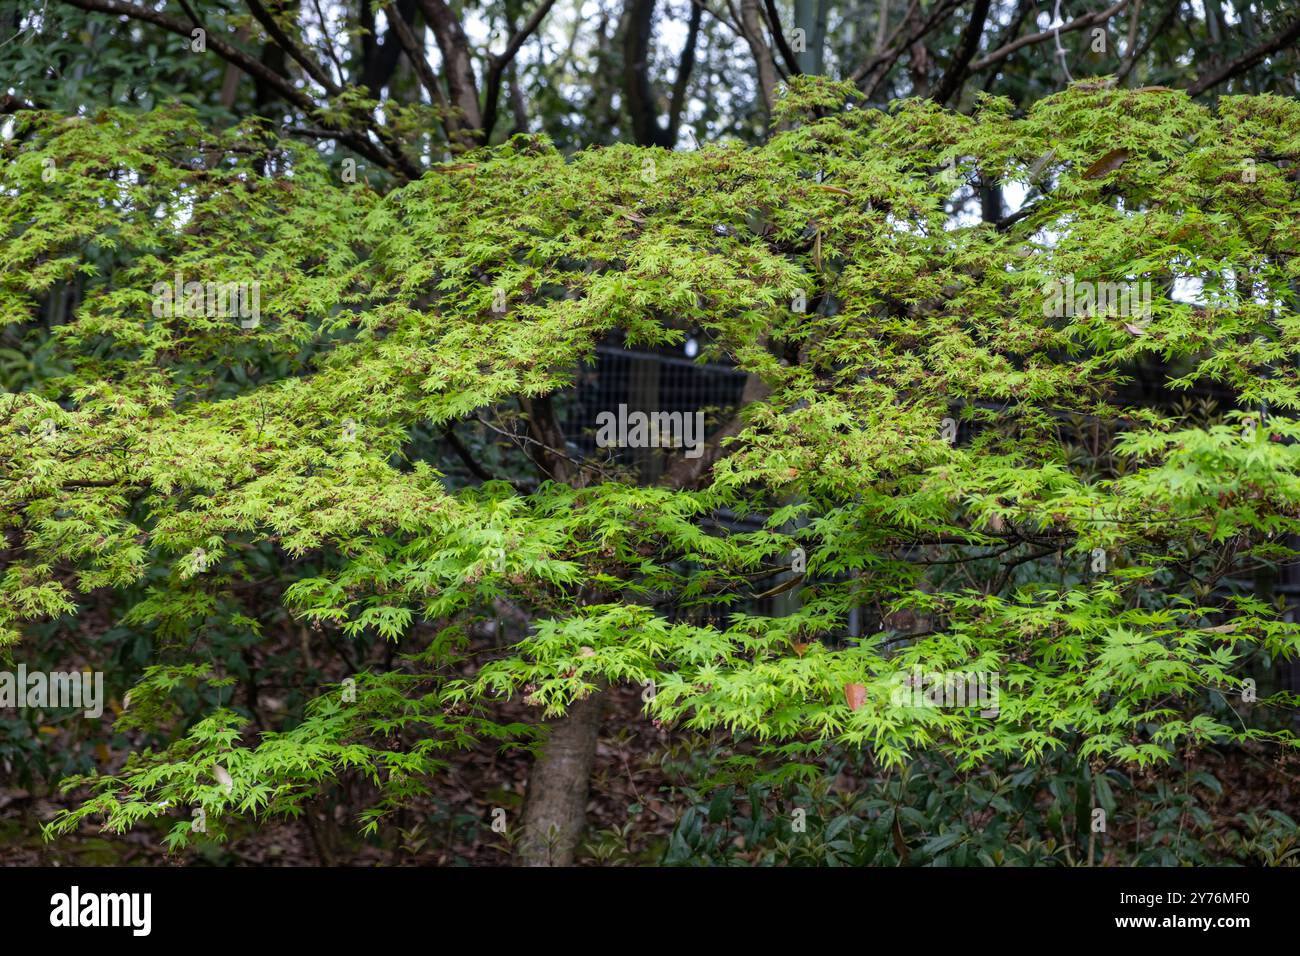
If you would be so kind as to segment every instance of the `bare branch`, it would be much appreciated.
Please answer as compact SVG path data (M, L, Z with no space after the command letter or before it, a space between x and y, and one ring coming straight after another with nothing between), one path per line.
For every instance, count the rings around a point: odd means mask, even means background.
M1244 72L1269 55L1278 51L1294 42L1300 35L1300 17L1297 17L1274 38L1242 54L1209 75L1197 79L1187 90L1188 95L1194 97Z
M914 0L906 16L891 36L890 46L885 52L873 57L854 70L851 76L870 98L902 54L934 29L956 9L964 4L966 0L944 0L902 40L897 39L914 17L918 7Z
M319 105L282 74L273 70L257 59L228 43L209 30L205 30L205 44L217 56L270 86L286 101L310 115L315 115ZM376 146L363 131L345 128L330 120L321 120L325 127L333 131L333 138L401 178L418 178L420 171L403 153L387 131L377 127L372 117L369 126L385 145L386 150ZM126 17L149 23L188 39L193 33L190 25L160 12L120 0L59 0L82 10Z
M776 9L774 0L765 0L765 6L769 27L772 33L775 46L779 51L786 65L788 75L797 75L801 74L797 59L786 41L778 12Z
M694 68L696 48L701 21L702 7L693 5L690 16L686 41L678 65L677 74L671 94L668 118L668 138L671 146L675 146L678 138L683 110L690 79Z
M743 34L735 22L721 15L708 6L705 0L691 0L692 5L713 17L716 21L724 26L739 38L744 39ZM734 17L735 13L734 7L731 10Z
M1155 39L1163 33L1181 9L1181 0L1173 0L1168 6L1160 21L1149 33L1136 52L1131 55L1126 54L1126 60L1117 75L1117 83L1124 81L1139 61L1143 58ZM1139 2L1130 16L1136 24L1137 11L1140 6ZM1131 29L1129 35L1135 35L1135 31Z
M346 72L334 49L333 44L329 36L329 25L318 0L312 0L313 6L315 10L322 33L325 50L336 70L341 83L346 76Z
M1057 28L1053 28L1019 38L988 54L970 65L970 72L980 71L1003 61L1022 48L1052 39L1063 33L1079 30L1105 22L1125 8L1130 0L1119 0L1115 4L1101 11L1083 15Z
M447 105L446 98L430 64L413 31L394 3L389 0L384 7L386 16L421 83L429 93L432 101L445 109Z
M542 0L531 16L510 38L501 54L490 56L485 85L484 115L483 124L485 141L495 124L503 73L507 66L512 63L522 45L535 31L554 4L555 0Z
M976 0L974 10L959 42L958 47L933 97L936 102L942 105L959 92L967 74L967 67L977 51L990 8L990 0Z
M337 95L340 90L321 66L304 51L289 37L259 0L247 0L250 11L267 32L271 39L303 68L309 76L331 95Z

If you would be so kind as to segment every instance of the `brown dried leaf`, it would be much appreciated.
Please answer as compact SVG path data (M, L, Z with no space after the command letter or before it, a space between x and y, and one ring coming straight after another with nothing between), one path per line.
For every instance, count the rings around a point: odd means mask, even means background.
M1097 179L1103 177L1117 169L1129 159L1132 154L1125 148L1118 148L1108 152L1089 167L1082 175L1084 179Z
M851 711L855 711L861 707L865 700L866 694L866 689L864 685L856 683L849 683L844 685L844 691L847 703Z

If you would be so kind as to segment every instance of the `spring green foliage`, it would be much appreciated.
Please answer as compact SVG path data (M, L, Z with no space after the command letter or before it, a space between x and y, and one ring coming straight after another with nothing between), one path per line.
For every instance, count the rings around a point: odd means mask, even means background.
M0 523L8 558L0 580L0 641L21 655L23 631L99 589L132 590L128 622L155 635L164 663L148 669L122 720L165 722L169 692L184 682L225 679L204 665L205 634L254 628L227 596L253 574L250 554L269 545L285 557L283 604L301 619L348 634L427 642L395 671L359 677L355 702L327 686L297 726L260 736L226 706L93 784L93 796L52 830L102 815L111 829L201 805L215 831L231 813L294 813L323 779L357 769L382 791L371 825L472 739L526 740L530 728L493 723L492 702L518 693L549 716L608 681L654 686L648 717L760 739L793 765L831 742L870 749L886 765L929 750L970 768L996 756L1028 761L1071 747L1087 762L1146 765L1214 741L1296 741L1268 717L1293 704L1287 695L1242 702L1248 668L1295 654L1298 631L1240 581L1291 558L1284 536L1300 531L1297 257L1300 246L1300 104L1276 96L1225 98L1214 113L1176 93L1078 85L1015 117L1010 102L991 98L971 117L910 100L884 112L854 107L848 87L799 79L784 101L785 130L759 149L726 144L683 153L612 146L565 157L539 138L517 137L382 196L334 177L314 152L246 130L212 133L182 111L73 117L21 114L0 175L0 322L29 321L38 296L81 270L96 278L56 348L66 373L39 389L0 396ZM698 328L706 357L731 361L766 385L703 473L647 485L607 460L570 461L564 472L457 487L421 435L567 390L602 338L619 330L633 347L676 343ZM179 273L193 281L261 283L261 322L253 329L228 316L154 316L152 286ZM1150 323L1109 314L1044 316L1045 284L1062 279L1154 284ZM999 712L898 703L893 692L913 670L998 674ZM475 670L461 668L464 628L503 600L533 621L523 640ZM950 214L950 200L982 177L1026 186L1028 213L1000 226ZM1152 366L1166 392L1213 385L1227 398L1216 414L1192 404L1137 405L1125 383ZM796 547L807 554L796 607L768 616L751 599L780 579ZM853 607L878 624L859 639L845 636ZM505 476L533 467L507 445ZM759 518L748 530L716 521L721 513ZM940 434L947 417L964 423L956 445ZM1190 278L1202 284L1198 305L1176 291ZM184 811L170 841L191 838Z

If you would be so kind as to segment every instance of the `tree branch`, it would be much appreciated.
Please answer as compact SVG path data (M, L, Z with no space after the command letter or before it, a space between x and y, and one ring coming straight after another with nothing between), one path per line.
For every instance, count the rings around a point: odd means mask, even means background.
M334 49L333 44L329 36L329 25L318 0L312 0L313 6L315 10L322 33L324 46L327 54L334 66L341 81L346 77L346 72Z
M787 74L791 76L801 74L797 59L786 41L778 11L776 9L774 0L765 0L765 5L769 27L772 33L775 46L779 51L787 67Z
M1174 0L1169 5L1161 20L1149 34L1140 46L1135 57L1127 62L1118 73L1116 83L1121 82L1127 77L1138 61L1144 57L1156 38L1163 34L1175 17L1181 11L1182 5L1181 0Z
M928 17L921 21L914 30L899 42L894 42L918 9L914 1L906 16L894 32L889 49L865 62L852 72L851 77L869 98L888 74L894 63L917 42L933 30L956 9L964 4L965 0L945 0L938 4Z
M1003 61L1022 48L1052 39L1060 34L1086 28L1108 20L1123 9L1130 0L1119 0L1115 4L1101 11L1081 16L1059 27L1022 37L1003 46L971 64L969 68L969 72L978 72Z
M429 93L432 102L441 106L445 111L447 106L446 98L414 32L394 3L389 0L384 5L385 14L399 42L406 54L421 83Z
M311 98L294 86L287 77L271 69L260 61L227 43L210 31L206 31L205 43L216 55L276 90L284 99L310 115L316 115L318 106ZM346 129L329 120L321 120L324 126L333 131L333 138L402 178L419 178L419 170L394 145L392 155L377 147L360 131ZM193 34L190 26L163 13L118 0L59 0L64 3L86 11L122 16L149 23L188 39ZM381 141L387 137L384 130L375 130Z
M259 0L247 0L250 12L267 31L272 40L279 46L305 70L309 76L331 95L336 95L341 91L319 64L309 56L289 37Z
M513 61L522 45L535 31L554 4L555 0L542 0L526 22L510 38L501 54L490 56L485 85L484 116L483 123L485 141L495 124L504 70Z
M750 48L755 64L758 80L758 89L765 117L770 118L775 102L775 89L777 81L775 64L762 33L758 0L740 0L740 8L738 12L733 10L745 40Z
M391 21L382 43L377 42L375 31L375 11L368 0L357 5L358 21L362 56L360 84L376 96L390 80L400 59L402 50ZM417 11L416 0L397 0L397 7L406 23L413 23Z
M493 475L475 460L469 449L455 433L451 424L443 427L443 435L457 455L472 473L481 480L486 481L495 480Z
M227 44L221 39L204 30L208 34L204 41L218 56L271 86L287 100L305 110L315 109L315 105L307 96L293 86L286 77L272 70L253 57ZM62 2L86 11L122 16L150 23L188 39L192 34L192 29L189 25L157 11L117 0L60 0Z
M977 51L990 8L990 0L976 0L974 10L959 42L958 48L939 85L933 96L934 101L942 105L959 92L967 74L967 67Z
M1187 89L1187 95L1194 97L1248 70L1262 59L1290 44L1300 36L1300 18L1299 16L1274 38L1237 57L1216 71L1198 79Z
M427 23L433 31L443 59L443 67L450 95L450 103L459 113L459 117L450 121L458 130L468 133L475 142L484 142L488 133L483 128L482 111L479 102L477 80L474 73L469 43L460 22L444 0L418 0Z
M695 54L702 14L702 7L693 4L689 21L687 37L678 66L677 74L671 94L668 119L668 137L670 148L676 145L680 129L681 120L690 79L695 63Z

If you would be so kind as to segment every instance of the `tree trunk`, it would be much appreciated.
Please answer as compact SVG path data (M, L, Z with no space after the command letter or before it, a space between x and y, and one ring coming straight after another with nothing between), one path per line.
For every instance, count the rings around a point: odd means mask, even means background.
M605 695L603 684L586 698L572 702L565 716L546 722L546 738L529 775L520 839L516 847L517 866L571 866L584 827L587 796ZM535 443L529 448L542 474L574 487L583 486L586 476L561 454L566 442L549 395L535 398L519 397L519 404L527 419L529 432Z
M460 130L484 143L491 131L483 129L483 116L480 108L477 81L474 71L469 41L457 17L444 0L420 0L425 19L432 30L443 58L443 70L447 81L451 104L460 114L457 118Z
M763 35L762 21L759 9L759 0L741 0L740 11L741 20L740 25L745 39L750 48L757 72L759 97L765 124L769 123L772 110L775 103L775 90L777 83L777 77L772 55Z
M650 49L653 31L653 17L656 0L627 0L624 16L626 26L623 38L624 86L626 107L630 118L634 141L641 146L660 146L667 149L675 148L694 64L703 7L692 5L687 32L669 102L666 125L659 122L659 109L649 71Z
M362 32L360 37L361 51L361 63L359 81L376 98L380 97L382 89L390 80L397 66L401 51L401 47L391 21L381 40L374 34L375 26L374 13L369 4L362 4L357 8ZM415 15L415 0L396 0L397 13L408 23L413 22Z
M803 73L810 74L820 72L816 60L817 5L816 0L794 0L794 28L804 30L804 49L794 51L800 69Z
M671 148L658 121L654 94L649 77L649 56L655 0L628 0L626 7L627 25L623 40L624 74L624 92L634 140L639 146L661 146Z
M535 760L529 778L522 824L522 835L516 849L516 864L523 866L571 866L583 831L589 783L606 693L599 690L583 700L576 701L564 716L547 723L548 735L542 751Z

